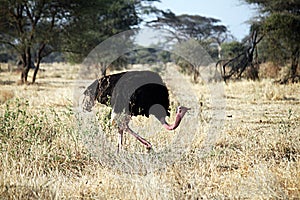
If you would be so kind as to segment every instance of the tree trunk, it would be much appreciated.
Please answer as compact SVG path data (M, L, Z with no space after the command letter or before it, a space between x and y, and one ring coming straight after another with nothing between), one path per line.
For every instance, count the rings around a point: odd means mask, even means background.
M293 52L292 57L292 61L290 71L290 75L293 83L294 82L296 81L297 73L297 68L299 63L300 49L297 49Z
M27 64L23 64L23 69L21 75L21 83L23 84L27 82L28 74L29 70L29 66L28 68Z
M23 69L21 75L21 82L22 84L27 83L28 74L31 66L31 52L30 47L27 47L26 50L25 55L24 53L22 57L23 61Z
M36 68L35 68L32 80L32 83L35 83L36 79L36 76L38 72L39 68L42 58L42 53L46 45L47 44L42 44L39 49L37 56L37 61Z
M255 80L259 80L259 65L257 64L251 64L247 71L247 77L252 80L255 81Z
M38 59L38 61L34 71L32 79L32 83L34 84L36 80L36 76L38 72L40 64L40 59Z
M300 48L296 48L292 53L291 57L292 63L291 61L291 65L287 75L281 80L278 82L281 84L287 84L290 79L292 83L297 81L297 78L299 78L299 75L297 75L297 70L299 63L300 52Z
M218 59L221 60L222 58L222 49L221 44L218 43Z
M250 79L256 81L254 80L259 80L259 67L258 54L257 47L255 46L252 53L252 62L250 68Z

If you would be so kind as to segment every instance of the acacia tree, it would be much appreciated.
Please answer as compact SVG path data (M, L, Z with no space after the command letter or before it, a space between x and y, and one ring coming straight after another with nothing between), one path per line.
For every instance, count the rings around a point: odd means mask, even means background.
M1 7L0 30L0 42L10 46L18 53L23 65L22 69L21 78L22 83L27 82L28 73L31 66L32 56L35 50L37 50L37 63L38 65L35 72L35 76L46 46L51 43L51 38L58 33L61 28L70 17L70 9L73 6L66 1L52 1L48 0L40 1L24 1L0 0Z
M133 45L134 41L132 37L138 30L139 25L143 21L142 17L151 14L155 14L158 9L150 4L159 0L117 0L113 1L107 0L109 2L106 7L101 6L102 10L104 8L103 12L98 9L93 6L91 11L87 11L92 15L81 15L80 20L77 20L76 25L67 29L66 31L72 33L65 41L67 43L65 51L73 53L68 54L68 59L73 62L80 62L101 42L116 34L127 31L122 37L113 39L107 48L107 52L100 51L96 53L93 66L89 66L86 68L94 68L95 73L101 76L106 75L106 70L108 67L118 69L126 65L126 56L121 56L116 60L111 63L113 57L119 54L120 49ZM78 29L84 30L86 31L78 31ZM87 73L90 69L86 69ZM92 9L97 9L96 12ZM128 31L126 30L134 30L132 31ZM74 54L74 50L77 52ZM100 70L101 74L98 74Z
M148 26L156 28L166 32L166 36L167 42L182 43L187 41L191 39L195 40L200 43L203 48L214 58L220 57L221 45L230 35L228 31L226 26L220 24L221 21L218 19L196 15L190 15L186 14L180 15L176 15L170 11L161 11L160 15L154 20L148 22ZM199 64L185 62L183 59L177 58L177 62L183 69L185 71L192 73L194 81L197 82L198 77L199 73Z
M41 60L44 57L55 51L64 52L68 52L68 58L74 62L79 62L99 43L112 35L132 28L140 23L139 12L146 12L148 8L143 8L142 3L144 1L151 2L156 0L138 0L134 1L120 0L116 0L112 2L108 0L89 0L91 1L80 0L0 0L0 43L10 46L18 53L23 65L22 69L21 78L22 83L27 82L27 78L33 57L35 58L36 66L32 81L35 82Z
M221 41L223 37L227 34L227 30L226 26L218 24L222 21L218 19L206 17L198 15L190 15L186 14L180 15L176 15L170 11L161 11L160 15L156 19L151 21L147 23L148 26L163 30L169 34L165 37L170 41L174 41L179 42L186 41L192 38L199 41L211 40L210 42L217 42L210 39L213 39L217 38Z
M258 74L258 66L259 68L257 57L258 57L257 52L257 44L263 39L263 35L259 35L259 30L255 29L252 27L253 28L251 31L251 36L247 38L243 45L242 45L238 43L231 43L231 52L227 52L227 55L225 59L221 59L216 63L216 67L220 65L221 67L222 76L225 82L228 79L235 77L236 79L240 79L242 75L246 70L249 67L248 76L250 79L255 80L259 79Z
M244 0L246 2L250 4L255 4L259 8L259 12L262 14L258 21L256 21L252 24L255 26L259 26L261 33L265 35L263 43L268 46L263 49L269 49L270 55L274 55L274 51L277 56L270 58L273 62L275 57L279 57L286 63L290 63L289 73L279 82L283 83L287 83L290 79L293 83L300 76L297 73L297 69L299 64L300 50L300 1L290 0Z

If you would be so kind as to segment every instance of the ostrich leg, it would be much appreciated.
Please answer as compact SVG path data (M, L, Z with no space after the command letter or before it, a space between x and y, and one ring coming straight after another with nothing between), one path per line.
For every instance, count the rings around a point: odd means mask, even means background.
M123 136L124 132L123 134L124 129L122 128L118 128L119 135L118 142L118 151L119 153L122 149L123 143Z
M146 140L135 132L129 127L129 123L131 119L131 117L129 116L121 116L123 117L119 118L118 133L119 131L118 146L118 152L122 149L123 141L124 143L123 139L124 131L128 132L132 135L144 145L145 145L148 150L150 150L152 149L152 145Z
M152 145L146 140L140 136L131 129L129 128L128 123L125 130L127 131L131 134L144 145L145 145L148 150L151 150L152 149Z

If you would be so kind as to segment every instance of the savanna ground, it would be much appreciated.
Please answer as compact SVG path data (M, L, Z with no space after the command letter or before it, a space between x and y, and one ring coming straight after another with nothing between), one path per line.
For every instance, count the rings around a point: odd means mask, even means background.
M1 64L0 78L0 199L202 199L218 199L231 198L253 199L300 198L300 84L278 85L267 79L255 82L245 80L221 85L224 89L224 99L226 104L222 127L215 130L216 138L204 154L203 149L209 133L209 124L214 119L211 112L214 108L210 99L211 94L206 84L191 84L188 90L185 86L176 89L185 93L187 98L178 100L177 93L172 91L172 111L170 121L173 120L175 106L180 102L188 104L188 95L192 93L197 95L196 105L191 106L193 110L185 117L177 133L193 131L194 138L182 155L175 162L169 162L162 169L137 173L125 173L98 161L83 144L78 133L76 116L73 105L74 89L79 67L65 64L42 65L36 85L18 85L14 82L19 78L19 73L6 70L6 66ZM157 123L153 118L136 117L130 125L150 140L156 152L169 145L175 132L169 132L159 129L157 134L146 134L147 130L154 131L150 124ZM118 132L111 126L108 118L110 110L103 106L97 105L100 126L105 130L105 134L115 143ZM129 135L126 135L125 151L145 153L144 147ZM194 113L200 113L195 118ZM189 126L186 130L184 124ZM183 77L188 81L189 77Z

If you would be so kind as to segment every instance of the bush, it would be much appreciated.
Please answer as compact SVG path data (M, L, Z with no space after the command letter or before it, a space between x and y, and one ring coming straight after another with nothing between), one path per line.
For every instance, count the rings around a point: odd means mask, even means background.
M1 159L0 164L0 171L4 171L17 167L29 173L47 174L54 170L57 170L65 172L69 170L73 172L81 170L88 158L87 154L84 151L78 144L78 137L75 125L67 122L75 121L71 119L75 116L71 111L65 110L61 112L57 112L52 108L37 111L31 110L28 101L17 99L16 100L7 102L4 110L0 115L0 157L6 159ZM20 166L16 165L18 162Z

